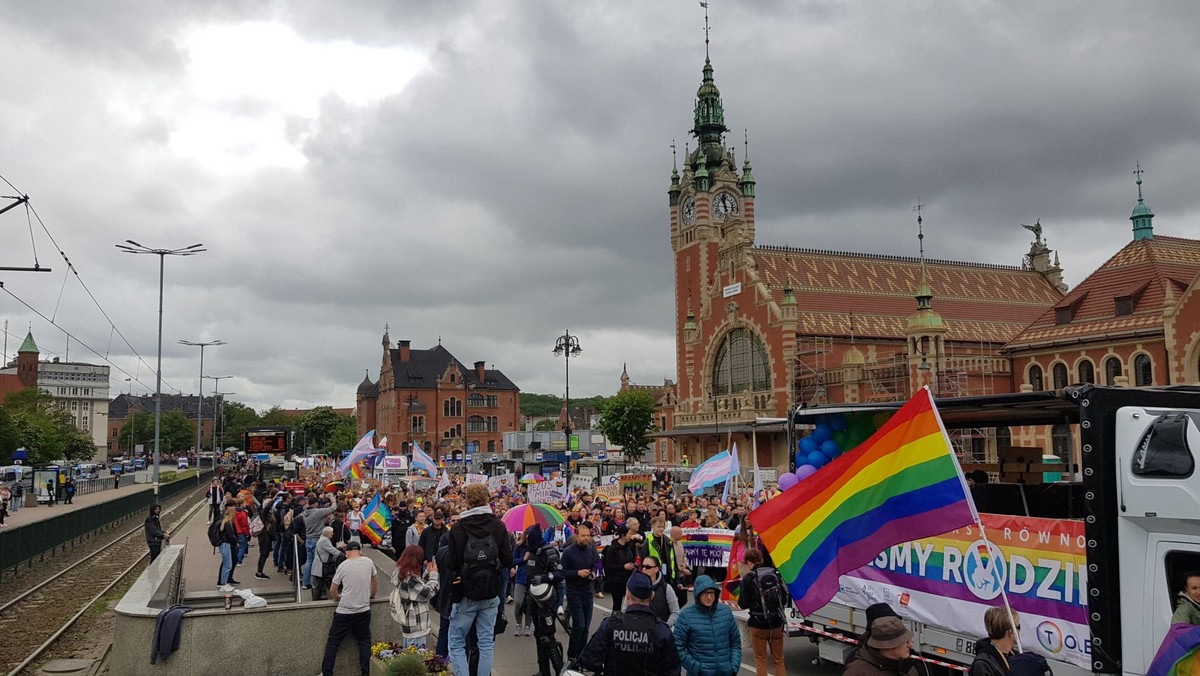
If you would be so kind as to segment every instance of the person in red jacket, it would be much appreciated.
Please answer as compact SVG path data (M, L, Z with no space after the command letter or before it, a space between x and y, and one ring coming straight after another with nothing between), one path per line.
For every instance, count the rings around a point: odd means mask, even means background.
M248 512L244 507L239 506L235 515L234 524L238 539L238 546L236 556L236 565L241 566L248 551L248 547L250 534L250 525Z

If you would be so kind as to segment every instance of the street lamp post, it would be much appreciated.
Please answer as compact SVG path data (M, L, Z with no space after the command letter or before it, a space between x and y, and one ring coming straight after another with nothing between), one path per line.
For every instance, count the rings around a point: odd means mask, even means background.
M577 336L572 336L567 329L563 336L558 337L553 352L556 356L563 356L565 367L565 388L564 409L566 413L563 430L566 440L566 451L569 457L572 430L569 409L569 358L579 356L582 350Z
M155 424L153 462L153 492L156 502L159 494L161 429L162 339L163 299L165 258L167 255L180 256L190 256L206 251L200 243L177 249L151 249L132 240L126 240L126 244L117 244L116 247L126 253L158 255L160 259L157 353L155 405Z
M217 429L220 415L221 395L234 394L230 392L222 393L219 392L219 384L220 380L232 378L232 374L223 376L203 376L206 378L214 380L214 397L215 401L214 405L213 430L213 467L215 471L217 444L218 436ZM199 465L199 456L196 463Z
M225 341L217 340L202 342L195 341L179 340L179 344L190 346L195 346L200 348L200 376L197 413L196 448L196 466L197 482L199 482L199 461L201 450L202 418L202 409L203 399L202 394L204 374L204 349L208 346L215 346L226 345Z

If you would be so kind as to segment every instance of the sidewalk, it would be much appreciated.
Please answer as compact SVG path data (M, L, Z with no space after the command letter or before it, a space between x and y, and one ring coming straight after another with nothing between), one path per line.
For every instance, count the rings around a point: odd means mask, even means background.
M131 479L128 485L123 481L120 488L104 490L75 497L70 505L60 502L53 506L48 506L43 503L35 507L22 507L16 512L10 512L5 521L6 528L13 528L45 520L65 513L112 500L141 491L152 490L154 484L135 484Z

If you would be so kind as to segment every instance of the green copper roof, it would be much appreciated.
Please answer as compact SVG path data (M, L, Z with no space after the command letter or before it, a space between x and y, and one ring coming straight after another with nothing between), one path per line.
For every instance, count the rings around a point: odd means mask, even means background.
M790 281L790 279L785 281L784 294L781 304L785 306L793 305L797 304Z
M916 312L908 318L908 331L921 330L928 330L941 331L948 330L939 313L932 309L933 292L926 279L924 265L922 260L921 275L919 286L915 296L918 308Z
M40 351L33 339L31 332L28 332L22 344L18 350L18 353L27 353L25 352L39 353Z
M1130 219L1133 223L1133 236L1134 241L1153 239L1153 230L1152 221L1154 214L1147 204L1145 204L1142 193L1142 180L1140 176L1141 172L1139 165L1138 176L1136 183L1138 187L1138 202L1133 209Z
M713 77L713 69L710 61L706 58L703 70L703 81L697 92L697 97L694 114L694 126L692 133L700 140L701 144L720 143L723 134L729 130L724 123L723 107L719 90L716 86Z

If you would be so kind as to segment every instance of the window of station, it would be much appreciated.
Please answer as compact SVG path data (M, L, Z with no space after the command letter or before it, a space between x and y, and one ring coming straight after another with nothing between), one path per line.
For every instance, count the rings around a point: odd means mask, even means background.
M766 351L760 339L748 329L735 329L725 337L718 351L713 370L713 395L725 395L735 392L751 390L759 391L769 389L771 381Z
M1043 374L1042 368L1035 364L1030 367L1028 382L1032 387L1033 391L1040 391L1044 389Z
M1079 383L1086 384L1095 384L1095 371L1093 363L1088 358L1080 361L1078 368L1079 374Z
M1060 362L1055 364L1052 369L1053 386L1055 390L1060 390L1066 388L1069 384L1069 378L1067 366L1063 363Z
M1146 354L1141 354L1134 358L1133 369L1135 380L1135 385L1140 387L1153 385L1153 381L1152 364L1150 359Z
M1123 365L1120 359L1116 357L1110 357L1105 360L1105 376L1106 380L1105 384L1109 386L1115 386L1117 378L1123 375Z

